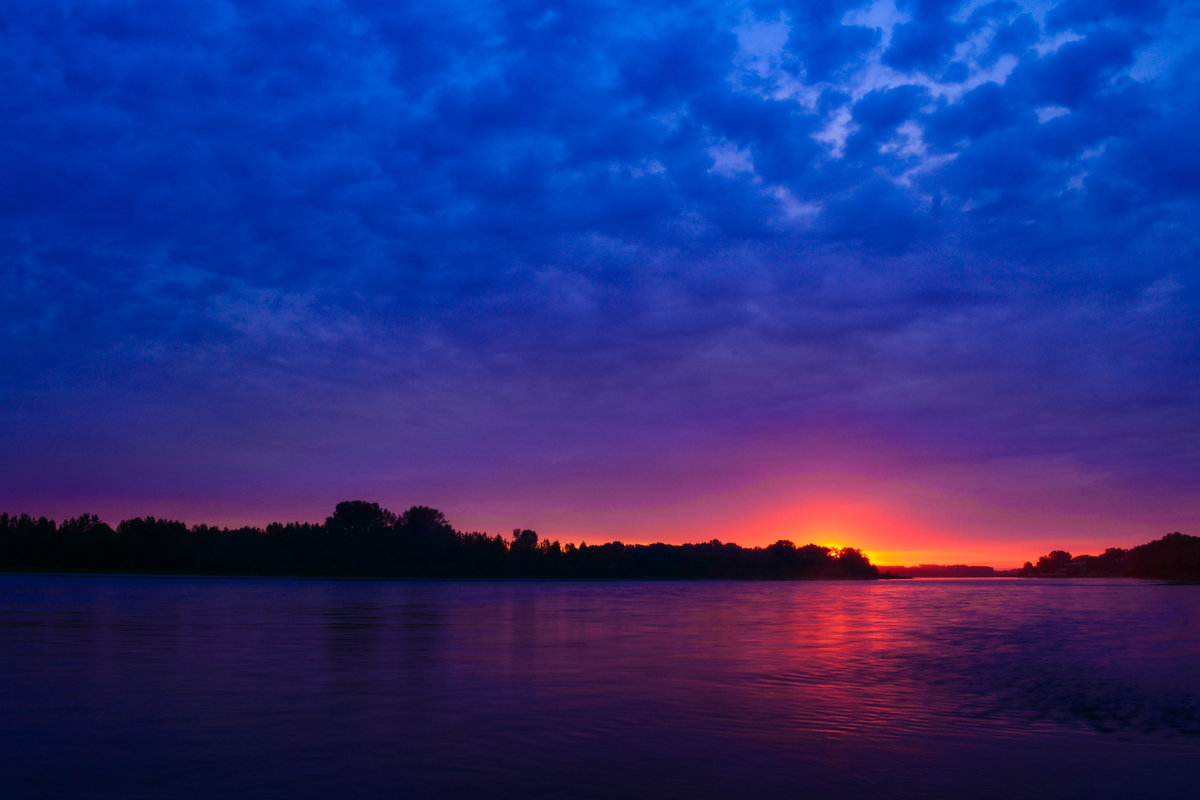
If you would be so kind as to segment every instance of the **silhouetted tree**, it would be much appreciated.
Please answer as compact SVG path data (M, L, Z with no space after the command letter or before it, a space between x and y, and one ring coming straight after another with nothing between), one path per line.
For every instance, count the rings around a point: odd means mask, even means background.
M325 525L329 534L350 534L371 532L394 527L397 521L395 514L376 503L363 501L345 501L337 504L333 515L327 518Z
M293 523L231 529L144 517L124 520L114 529L88 513L56 525L51 519L0 514L0 569L63 569L210 574L289 574L400 577L573 577L596 578L876 578L877 571L859 551L849 548L836 552L814 544L798 547L784 539L766 548L744 548L732 543L625 545L620 540L597 546L562 544L556 540L542 540L534 530L514 528L511 543L499 536L456 532L442 512L427 506L413 506L399 516L371 501L340 502L323 524Z
M148 516L121 521L116 530L116 540L121 560L130 569L136 571L174 571L186 569L184 538L188 532L185 524L178 521L162 520Z
M535 531L527 529L514 529L512 533L512 540L511 549L515 552L532 552L537 546L539 537Z
M1038 563L1034 568L1036 572L1045 575L1052 575L1060 572L1065 571L1066 565L1072 560L1072 556L1069 552L1061 550L1054 550L1047 555L1040 557Z
M1124 573L1133 577L1185 580L1200 580L1200 537L1188 536L1176 531L1157 540L1131 549L1123 560Z
M429 506L418 505L411 507L400 515L395 528L403 540L406 557L414 569L447 574L454 572L455 553L458 546L458 536L442 512Z
M93 514L84 514L66 520L59 526L57 534L58 544L57 559L63 566L73 569L85 569L90 565L111 563L116 545L115 531Z
M1054 551L1040 558L1036 566L1026 562L1019 574L1028 577L1065 576L1074 577L1109 577L1113 576L1189 580L1200 580L1200 538L1175 532L1154 541L1126 550L1119 548L1107 548L1101 556L1080 556L1074 559L1065 551Z
M836 560L836 571L839 576L849 577L878 571L862 553L859 549L847 547L839 549Z

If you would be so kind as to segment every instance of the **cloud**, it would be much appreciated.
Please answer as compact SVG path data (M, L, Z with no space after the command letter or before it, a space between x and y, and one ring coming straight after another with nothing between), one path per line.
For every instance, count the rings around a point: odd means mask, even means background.
M855 122L876 135L881 132L893 130L902 123L915 117L930 100L929 92L922 86L907 85L890 89L870 92L857 102L853 108Z
M884 63L896 69L906 71L917 70L936 75L940 66L953 55L955 45L960 41L963 35L962 26L948 18L908 21L894 29L891 45L884 53Z
M33 458L28 485L68 470L83 487L104 453L157 487L156 473L199 477L228 464L231 477L206 486L394 473L403 481L492 469L504 459L536 465L642 458L758 433L838 425L975 460L1030 452L1079 453L1116 475L1124 462L1190 464L1192 440L1176 429L1198 409L1188 364L1195 352L1197 166L1188 137L1198 116L1183 12L1162 6L817 2L794 8L724 2L663 9L617 3L402 5L364 0L268 1L176 7L150 3L16 3L0 33L0 126L5 180L0 188L0 391L8 478Z
M1030 72L1029 77L1034 98L1047 104L1054 104L1074 108L1108 86L1120 70L1127 68L1132 62L1135 50L1135 39L1122 32L1100 31L1080 40L1067 43L1051 54L1046 55Z

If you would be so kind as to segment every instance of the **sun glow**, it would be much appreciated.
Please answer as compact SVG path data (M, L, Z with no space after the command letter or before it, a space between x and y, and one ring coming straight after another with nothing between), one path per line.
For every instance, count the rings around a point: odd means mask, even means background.
M881 557L888 554L883 552L864 549L853 544L847 543L841 540L818 540L813 543L829 549L835 553L845 548L852 548L857 549L873 564L877 565L885 562L881 562Z

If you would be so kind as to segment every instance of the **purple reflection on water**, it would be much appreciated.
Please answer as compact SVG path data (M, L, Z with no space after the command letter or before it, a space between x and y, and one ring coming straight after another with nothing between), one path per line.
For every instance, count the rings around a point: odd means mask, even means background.
M293 797L404 795L770 797L1125 796L1189 797L1200 743L1200 588L1125 581L685 582L382 582L12 576L0 576L0 774L8 796L210 797L222 791Z

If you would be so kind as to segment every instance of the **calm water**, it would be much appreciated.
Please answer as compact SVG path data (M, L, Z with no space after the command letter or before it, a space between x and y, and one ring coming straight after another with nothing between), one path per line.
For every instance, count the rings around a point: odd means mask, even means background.
M0 785L5 797L397 796L566 797L1197 797L1200 759L1200 587L1121 581L962 580L869 582L385 582L0 576Z

